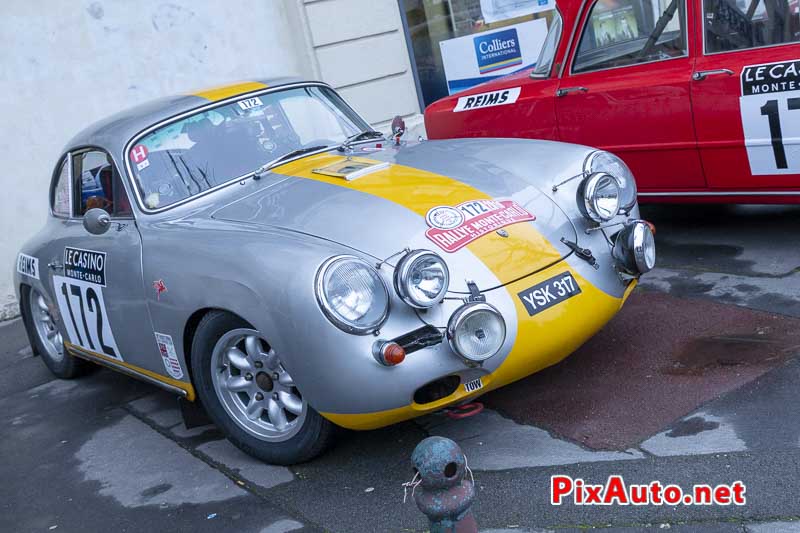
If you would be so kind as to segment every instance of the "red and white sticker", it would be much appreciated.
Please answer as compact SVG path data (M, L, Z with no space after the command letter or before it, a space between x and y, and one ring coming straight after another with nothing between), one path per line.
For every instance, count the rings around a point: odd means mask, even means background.
M426 232L426 236L446 252L454 252L481 237L487 234L509 225L529 221L533 221L536 217L512 200L475 200L462 203L454 207L448 206L437 206L428 211L425 219L430 227Z
M170 335L154 332L157 344L166 370L174 379L180 379L183 377L184 373L178 359L172 338Z
M130 157L132 161L136 164L137 169L140 171L149 166L149 162L147 159L148 155L148 151L145 145L139 144L131 149L130 153Z

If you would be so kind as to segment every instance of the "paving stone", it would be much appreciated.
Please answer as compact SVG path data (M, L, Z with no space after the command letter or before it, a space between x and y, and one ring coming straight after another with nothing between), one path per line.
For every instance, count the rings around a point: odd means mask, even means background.
M560 465L589 462L641 459L644 455L634 449L623 452L604 452L587 450L573 443L553 437L547 432L536 427L518 424L486 408L482 413L466 419L452 420L439 415L428 416L418 421L430 434L451 438L458 442L467 457L470 467L476 470L502 470L514 468Z
M224 475L134 417L129 415L113 425L98 431L79 449L75 456L79 463L78 467L86 481L97 481L100 485L99 494L112 497L125 507L133 507L150 505L175 506L190 503L197 504L222 501L246 494Z
M209 456L212 460L224 465L248 481L264 488L268 488L292 481L294 477L288 468L280 466L269 465L242 452L227 440L217 440L199 446L197 450Z

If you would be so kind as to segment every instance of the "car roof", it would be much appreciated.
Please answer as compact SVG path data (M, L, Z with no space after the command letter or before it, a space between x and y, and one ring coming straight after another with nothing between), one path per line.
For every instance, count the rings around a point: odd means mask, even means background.
M72 138L64 149L66 151L85 146L95 146L105 149L113 156L121 155L128 141L143 130L164 120L214 102L257 91L287 85L310 83L317 84L317 82L288 77L276 78L233 83L153 100L138 105L122 111L91 124Z

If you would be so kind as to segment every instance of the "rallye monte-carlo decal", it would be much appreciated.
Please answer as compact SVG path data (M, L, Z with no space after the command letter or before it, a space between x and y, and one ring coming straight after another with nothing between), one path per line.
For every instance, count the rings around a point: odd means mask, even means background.
M746 66L742 69L740 107L746 149L751 169L752 175L789 174L800 173L800 60L789 60L774 63Z
M453 111L458 112L467 111L482 108L512 104L516 103L520 95L521 91L520 87L511 88L483 93L460 97Z
M438 206L429 210L426 216L426 221L430 227L426 232L426 236L446 252L454 252L486 234L516 223L535 220L535 216L530 213L514 201L508 200L497 201L481 199L464 202L454 207L448 206Z
M64 252L64 276L53 276L54 291L60 312L71 343L90 351L104 355L118 360L122 360L113 335L103 296L103 289L106 285L106 253L67 247Z

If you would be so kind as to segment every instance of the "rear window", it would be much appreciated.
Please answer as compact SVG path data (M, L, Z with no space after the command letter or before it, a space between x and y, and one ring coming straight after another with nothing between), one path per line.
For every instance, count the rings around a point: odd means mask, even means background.
M704 8L704 33L706 53L717 53L791 43L800 41L800 0L705 0L703 4Z

